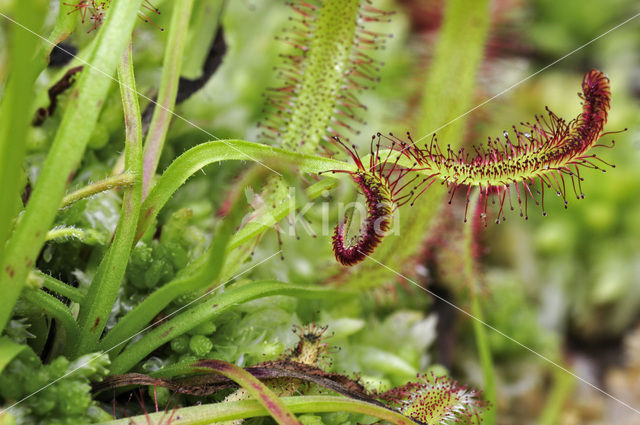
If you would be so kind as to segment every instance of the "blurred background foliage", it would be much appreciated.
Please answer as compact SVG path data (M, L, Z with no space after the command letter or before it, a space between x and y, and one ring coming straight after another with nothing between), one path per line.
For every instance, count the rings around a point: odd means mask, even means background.
M509 336L635 406L639 406L637 347L640 303L640 19L634 19L531 78L525 78L640 12L637 2L629 0L494 0L490 38L478 79L476 103L498 96L472 113L468 143L480 143L549 108L561 117L575 117L581 107L576 93L583 74L594 67L608 73L612 83L612 106L607 131L629 130L602 139L615 139L615 149L597 152L616 168L583 172L585 200L569 199L569 209L550 196L545 217L533 208L526 222L512 212L502 225L489 224L483 236L483 291L487 322ZM290 327L314 321L327 326L328 360L331 370L358 374L371 389L384 389L410 380L416 373L445 368L463 382L483 387L469 320L410 284L393 280L352 300L323 303L280 297L246 303L205 329L198 328L155 353L139 368L148 372L189 356L221 358L244 366L278 357L298 341ZM287 47L273 37L286 30L292 11L279 0L227 2L222 15L217 0L197 2L182 75L195 77L213 24L221 15L229 51L208 85L176 108L176 112L217 137L262 141L258 124L264 117L264 93L278 84L274 67ZM160 239L147 234L133 252L126 278L111 324L157 286L169 281L188 262L201 254L217 221L212 213L219 209L226 193L249 163L210 165L184 185L159 216ZM499 334L488 331L498 374L498 417L501 424L555 423L564 424L639 424L640 416L571 377L570 382L552 365ZM443 8L443 0L374 1L380 9L397 11L390 23L379 28L392 36L375 56L384 62L378 83L360 96L367 109L360 134L347 136L366 150L372 133L393 131L403 135L419 102L421 75L427 71ZM38 262L40 268L69 283L87 284L116 223L120 199L108 192L76 204L58 217L57 225L89 227L97 232L90 241L65 240L48 243ZM313 237L300 226L290 235L288 222L282 223L284 260L275 259L242 277L282 279L289 282L332 285L341 270L331 254L328 232L339 218L334 201L313 209L306 215L318 237ZM459 198L445 208L423 252L416 252L416 265L411 275L427 288L467 310L467 289L459 277L463 205ZM108 175L123 148L122 110L115 85L102 111L83 164L72 185L77 188ZM139 25L134 36L134 55L138 90L152 98L159 83L165 34L148 25ZM41 126L30 129L26 173L32 185L61 116L59 111ZM159 168L163 170L176 155L210 138L182 120L174 119ZM25 320L38 332L37 312L17 307L11 331L27 339ZM274 232L267 233L255 248L254 263L279 249ZM93 39L83 26L68 40L83 55ZM37 80L44 104L47 89L64 71L51 68ZM327 200L351 200L355 189L345 181ZM336 413L320 416L327 425L347 420ZM8 23L0 19L0 43L5 41ZM168 25L169 13L154 18L159 27ZM0 78L7 68L0 50ZM10 8L11 0L0 0L0 9ZM158 1L156 6L168 8L169 2ZM48 22L53 23L57 12L52 11Z

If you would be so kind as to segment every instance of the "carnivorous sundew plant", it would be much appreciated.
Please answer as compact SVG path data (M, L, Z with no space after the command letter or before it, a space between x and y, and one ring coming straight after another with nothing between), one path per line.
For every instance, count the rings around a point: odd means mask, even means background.
M472 145L471 149L461 148L455 153L450 147L444 149L439 146L435 135L421 148L407 132L407 142L390 133L388 137L378 133L372 139L368 166L364 165L354 146L350 148L336 138L337 142L347 150L356 164L357 170L331 170L350 174L366 198L368 215L360 235L355 237L353 246L345 247L343 223L336 226L333 238L333 248L337 259L344 265L352 265L367 258L389 229L392 211L398 206L409 202L412 206L418 197L434 183L440 181L448 186L451 199L459 186L466 186L466 204L473 186L479 186L484 206L482 215L486 217L488 197L497 197L499 202L496 224L504 217L505 199L512 206L512 190L519 206L521 215L528 219L527 206L529 198L541 205L544 216L544 186L556 192L567 206L565 176L570 180L576 197L582 198L580 167L600 170L602 164L612 166L589 151L602 136L609 109L610 95L609 79L601 71L593 70L584 75L580 97L584 100L581 114L575 119L568 122L547 109L547 117L535 116L535 123L521 123L525 131L513 127L514 141L504 132L504 140L489 138L486 145ZM380 151L383 138L389 141L388 152L381 157Z
M640 413L640 403L619 376L637 376L634 366L603 360L634 338L640 304L636 274L640 177L633 141L639 122L634 78L640 58L627 46L634 38L631 0L620 0L604 10L592 0L550 5L548 1L462 0L424 2L413 0L282 0L232 2L224 0L0 0L0 424L230 424L337 425L366 423L421 424L597 424ZM527 220L508 220L510 209Z

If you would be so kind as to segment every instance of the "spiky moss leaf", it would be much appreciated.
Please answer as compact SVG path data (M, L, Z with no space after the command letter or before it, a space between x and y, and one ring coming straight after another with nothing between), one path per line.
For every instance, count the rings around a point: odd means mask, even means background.
M0 374L8 363L26 347L26 345L22 345L14 342L7 336L0 337Z
M347 71L352 67L351 54L355 42L357 18L361 0L327 0L322 4L313 23L314 29L311 40L301 65L302 79L294 100L293 111L282 135L281 146L302 153L314 153L325 135L331 119L335 114L336 104L345 84Z

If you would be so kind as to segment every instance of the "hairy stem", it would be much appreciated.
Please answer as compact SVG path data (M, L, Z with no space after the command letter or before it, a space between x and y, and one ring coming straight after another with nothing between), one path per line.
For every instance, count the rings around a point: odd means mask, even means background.
M139 179L135 184L125 189L119 222L112 243L100 264L90 287L81 304L78 320L81 331L80 340L72 350L76 356L94 350L105 326L114 304L125 272L132 246L142 198L142 183ZM129 173L140 177L142 170L142 149L141 118L134 77L131 44L129 44L118 67L118 73L124 112L126 136L125 141L125 166Z
M57 299L39 289L28 289L23 292L24 299L35 306L42 308L46 314L55 319L61 326L64 329L66 344L75 343L78 339L79 329L68 307Z
M125 173L109 177L102 180L83 187L65 196L62 201L60 208L64 208L80 200L97 194L109 190L117 188L125 188L133 185L138 179L135 175L129 172L125 172Z
M60 240L64 241L74 239L90 244L94 244L97 242L101 242L103 238L101 234L93 229L83 230L85 229L78 228L71 226L56 226L46 234L46 242Z
M42 286L43 286L51 291L63 296L67 298L73 302L80 303L84 295L80 290L69 285L56 279L51 276L36 269L30 273L35 277L42 280Z

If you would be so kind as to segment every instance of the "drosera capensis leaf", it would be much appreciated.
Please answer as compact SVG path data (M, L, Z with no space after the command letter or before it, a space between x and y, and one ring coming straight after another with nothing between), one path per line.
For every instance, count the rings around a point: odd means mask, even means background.
M439 138L456 149L461 146L466 127L464 114L472 107L477 72L482 60L491 17L490 2L486 0L451 0L445 3L443 19L428 70L421 75L423 89L418 113L412 131L420 137L438 129ZM438 186L423 195L413 208L404 208L398 216L398 230L402 237L387 237L376 251L375 258L393 270L402 271L411 265L430 229L432 220L437 215L441 201L447 192ZM375 261L366 261L360 265L356 273L342 276L349 279L349 286L367 288L380 286L395 277L392 272L380 267Z
M538 184L543 215L547 215L544 209L544 198L545 188L551 190L561 197L566 207L567 178L578 200L582 197L580 167L604 171L603 166L612 166L590 152L604 133L610 105L611 91L608 77L602 72L594 69L584 75L581 88L582 111L575 119L568 121L557 116L547 108L547 116L536 116L534 122L520 123L524 130L520 130L513 126L512 136L505 130L502 138L489 138L485 145L474 145L469 149L461 148L456 151L441 148L434 138L422 147L417 146L409 137L409 144L404 148L417 163L416 167L433 173L435 178L446 181L452 195L458 186L476 186L480 188L485 206L482 212L486 215L486 198L493 195L499 199L500 210L495 222L499 222L506 198L510 201L512 190L520 207L520 215L527 218L527 199L531 198L538 205L534 195ZM470 155L469 150L475 151Z
M386 401L391 406L396 408L403 414L410 417L418 423L429 425L438 425L459 423L463 424L482 423L480 416L483 410L487 408L487 402L480 399L480 392L474 389L461 384L444 375L436 376L432 371L430 374L418 375L417 380L392 389L380 395L381 399Z
M378 63L366 51L384 47L384 39L390 35L372 32L366 24L372 21L388 20L389 13L373 8L368 0L335 0L313 1L294 1L289 4L296 14L290 21L294 28L287 28L279 39L294 47L294 53L281 55L282 63L278 75L284 80L282 86L271 89L268 93L266 108L268 113L265 122L261 124L264 129L263 136L274 139L279 146L301 153L320 153L323 141L329 141L331 136L339 135L342 130L354 131L353 123L363 123L356 113L367 108L357 98L356 94L370 86L377 78Z
M566 194L569 180L577 199L582 199L580 167L603 171L603 165L612 166L589 151L594 147L603 146L598 144L600 137L608 134L604 130L609 110L611 93L608 79L604 73L593 69L582 78L582 112L574 120L566 121L547 109L547 116L535 116L535 122L520 123L524 131L513 126L511 138L506 130L502 138L489 139L485 145L475 145L455 151L449 146L445 149L440 147L435 135L422 145L415 142L408 133L405 140L390 133L386 136L380 133L372 138L368 163L360 158L355 146L349 147L336 138L337 142L348 151L357 167L356 171L335 169L331 172L349 174L367 199L367 216L361 231L347 246L344 239L344 223L339 223L334 232L333 247L336 257L343 265L350 266L363 261L381 241L390 227L390 218L396 207L409 202L413 207L418 197L439 181L449 189L450 200L460 186L466 191L467 210L472 187L478 187L481 195L481 215L486 218L489 198L500 207L495 222L504 220L505 205L518 204L521 217L528 218L529 198L545 212L544 205L545 188L554 191L567 204Z

